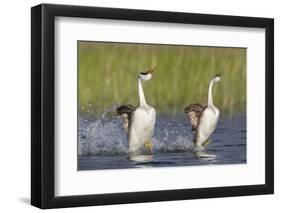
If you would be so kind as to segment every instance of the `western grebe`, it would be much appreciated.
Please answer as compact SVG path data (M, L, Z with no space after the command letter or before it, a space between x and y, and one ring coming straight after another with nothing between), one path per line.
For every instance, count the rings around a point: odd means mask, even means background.
M151 141L154 130L154 128L156 117L156 113L154 108L146 103L146 102L142 86L141 81L147 81L152 78L152 74L155 68L154 68L146 72L139 73L137 81L138 81L139 105L137 108L129 104L121 106L117 108L117 114L123 118L123 126L127 134L128 141L129 145L129 154L139 154L144 146L146 148L146 152L151 153L152 151L152 145Z
M221 79L220 75L215 75L210 82L208 92L208 102L207 106L203 106L199 104L191 104L185 107L184 110L192 125L192 131L196 131L194 139L195 147L196 145L196 150L205 149L207 146L209 142L208 140L210 136L214 131L216 128L219 118L220 112L218 108L214 106L213 102L212 91L213 84L219 82Z

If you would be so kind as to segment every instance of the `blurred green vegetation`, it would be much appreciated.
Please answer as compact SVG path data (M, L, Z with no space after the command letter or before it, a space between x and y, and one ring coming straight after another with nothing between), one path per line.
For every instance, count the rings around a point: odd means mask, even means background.
M207 104L208 85L214 74L221 73L222 77L221 81L213 86L213 93L214 103L223 113L230 114L238 112L245 112L246 108L246 48L225 48L192 46L158 45L92 42L78 41L78 66L79 88L78 92L79 98L79 113L85 113L92 110L96 113L101 113L114 104L124 104L128 103L138 106L137 77L139 72L148 70L157 64L155 73L150 81L142 82L147 102L156 108L157 112L168 113L181 113L187 104L196 103Z

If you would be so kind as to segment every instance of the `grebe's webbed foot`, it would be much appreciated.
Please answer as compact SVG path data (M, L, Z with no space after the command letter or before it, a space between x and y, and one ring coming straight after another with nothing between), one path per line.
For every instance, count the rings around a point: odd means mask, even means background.
M202 146L206 148L207 148L207 147L210 142L210 140L208 138L206 141L202 143Z
M146 141L144 145L146 149L147 152L151 154L152 152L152 147L153 147L151 142L149 141L150 140Z

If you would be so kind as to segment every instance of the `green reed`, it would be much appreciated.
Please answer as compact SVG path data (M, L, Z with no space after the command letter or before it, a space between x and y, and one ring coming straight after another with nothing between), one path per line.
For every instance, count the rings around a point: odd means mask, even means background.
M187 46L163 45L126 44L116 43L88 42L79 42L78 47L79 107L79 111L82 113L93 110L96 113L100 113L114 104L124 104L129 103L133 105L138 105L137 78L139 72L147 70L157 65L155 72L151 81L143 82L143 86L147 102L156 108L158 112L175 114L183 111L184 106L191 103L207 103L208 86L211 79L215 74L220 73L222 78L220 82L214 86L213 91L214 103L223 113L230 114L238 112L244 112L246 109L246 49L242 48L225 48L209 47Z

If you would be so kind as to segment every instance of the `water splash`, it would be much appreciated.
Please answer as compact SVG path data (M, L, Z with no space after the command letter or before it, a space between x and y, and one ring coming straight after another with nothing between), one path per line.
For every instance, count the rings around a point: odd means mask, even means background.
M90 155L123 154L127 154L127 148L125 143L126 137L119 127L121 125L120 121L109 121L105 118L98 118L94 120L89 120L83 119L79 116L79 141L78 145L79 155Z
M128 146L127 138L122 126L122 120L118 117L106 117L106 114L117 106L112 106L101 115L103 116L92 119L86 119L79 116L79 133L78 152L80 156L91 155L123 155L127 154ZM154 135L152 140L153 148L153 153L162 152L178 152L191 151L194 147L192 141L193 137L189 131L187 125L178 118L168 119L167 118L158 116L155 127Z
M106 109L102 114L102 116L100 117L105 118L108 113L116 111L117 107L121 105L119 104L114 104L112 105L107 108Z

